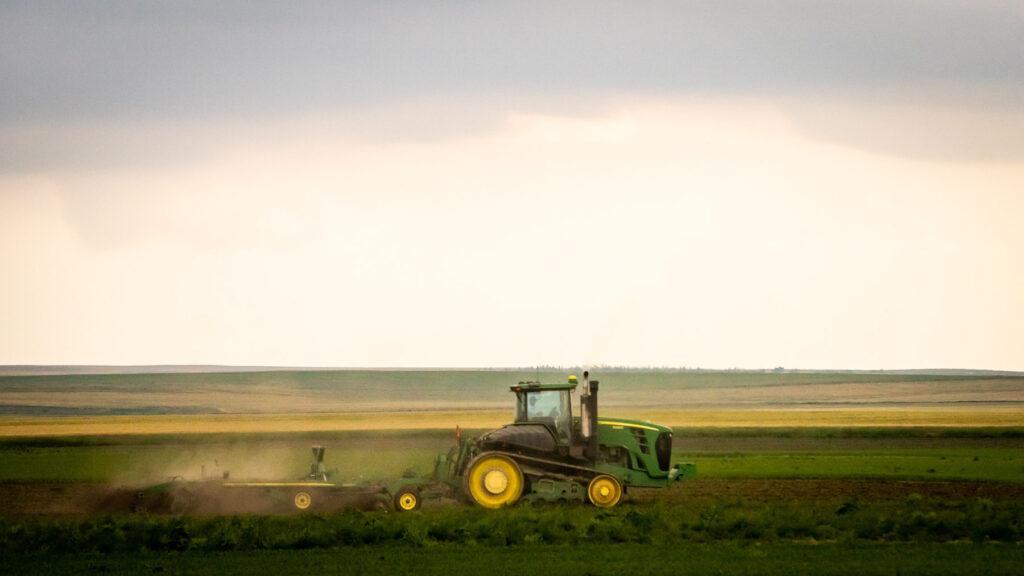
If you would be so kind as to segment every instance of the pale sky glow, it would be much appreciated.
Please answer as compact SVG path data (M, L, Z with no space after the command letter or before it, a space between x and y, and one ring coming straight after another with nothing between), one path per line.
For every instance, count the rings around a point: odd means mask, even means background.
M0 94L0 239L0 363L190 363L351 366L499 366L547 364L610 364L730 367L1024 369L1024 73L999 34L985 29L992 45L938 73L922 63L906 64L908 80L871 81L872 73L857 66L815 77L813 62L792 68L807 76L772 87L744 84L744 67L705 90L627 77L605 87L600 72L545 88L544 59L517 61L504 52L490 56L511 66L507 82L488 72L456 83L442 56L436 79L419 81L410 69L370 62L356 76L391 78L380 86L417 85L390 95L367 89L357 97L309 102L262 88L245 99L228 77L222 88L240 97L237 110L219 95L186 114L147 88L162 69L143 71L137 93L120 104L82 83L86 103L76 109L72 93L46 91L45 73L33 83L18 56L1 50L0 73L28 83ZM466 13L449 35L486 26L494 16ZM23 40L19 53L37 61L48 46ZM34 108L22 92L38 84L42 103ZM1009 4L1004 18L1024 25L1024 15ZM386 32L368 24L362 31L369 42ZM196 82L215 92L219 84L205 75ZM53 16L32 14L21 25ZM322 62L304 73L324 73Z

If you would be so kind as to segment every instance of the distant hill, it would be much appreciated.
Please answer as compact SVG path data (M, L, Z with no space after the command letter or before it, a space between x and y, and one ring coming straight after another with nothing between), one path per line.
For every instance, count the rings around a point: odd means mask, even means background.
M219 365L167 365L0 365L0 376L138 374L187 374L222 373L327 371L432 372L525 372L536 371L540 373L563 372L582 372L583 367L561 367L553 366L531 367L456 368L388 367L379 368L353 367L249 366ZM727 369L659 367L598 366L588 368L596 373L623 373L633 372L656 373L745 373L750 374L773 373L804 374L836 374L869 375L877 374L955 376L1001 376L1024 377L1024 371L1015 371L976 369L909 369L885 370L804 369L769 368L763 369Z
M111 374L175 374L251 372L319 370L314 368L289 367L250 366L203 365L0 365L0 376L62 375Z
M823 373L829 373L840 374L844 373L855 374L888 374L911 375L956 376L1001 376L1024 377L1024 371L1013 371L978 369L909 369L887 370L835 370L795 369L793 370L783 370L784 373L806 373L810 374Z

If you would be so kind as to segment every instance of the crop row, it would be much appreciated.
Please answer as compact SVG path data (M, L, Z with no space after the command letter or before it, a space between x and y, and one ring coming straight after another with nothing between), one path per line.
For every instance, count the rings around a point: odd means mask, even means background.
M50 519L40 518L0 519L0 551L61 553L196 550L242 550L328 548L384 544L424 546L446 543L491 546L546 544L615 543L669 544L687 542L734 541L828 541L925 542L971 541L1021 542L1024 538L1024 503L1012 502L929 500L913 495L905 501L890 503L847 501L825 507L796 502L761 505L743 501L684 504L629 505L610 511L564 506L521 507L495 512L466 508L428 510L411 514L389 514L348 511L339 514L298 516L170 517L134 516Z

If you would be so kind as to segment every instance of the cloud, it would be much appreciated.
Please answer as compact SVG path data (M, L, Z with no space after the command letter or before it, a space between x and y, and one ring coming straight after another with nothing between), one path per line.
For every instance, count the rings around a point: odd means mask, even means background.
M173 139L127 136L100 143L66 138L65 130L104 125L141 127L182 123L229 122L343 112L349 130L376 138L431 138L493 130L511 112L587 109L603 101L638 95L673 97L689 95L853 102L852 125L888 124L900 115L879 109L894 103L914 105L917 94L975 116L990 114L993 98L1017 114L1024 106L1024 12L1015 2L722 2L655 2L639 7L633 3L587 2L542 5L348 2L339 4L258 2L244 5L198 2L140 5L133 2L83 3L5 3L0 12L0 125L5 133L0 169L25 171L50 165L94 166L120 154L128 164L190 156ZM795 109L793 119L817 137L871 144L862 131L819 120L822 115ZM878 151L958 159L958 149L924 150L917 143L882 137ZM967 152L970 158L992 157L1006 140L1000 132L992 140L977 143L983 153ZM451 102L467 101L467 118L460 118ZM426 110L414 117L388 114L395 110ZM1015 157L1021 141L1014 139L1005 148ZM884 102L860 102L866 91ZM911 120L905 130L915 132L920 120Z
M371 146L397 142L438 141L491 133L502 129L509 117L526 111L570 118L606 115L615 102L579 95L555 94L510 96L462 93L330 108L246 117L229 116L203 119L145 118L122 118L41 122L15 122L0 132L0 172L62 172L161 169L171 166L193 166L210 161L226 147L246 147L253 141L286 140L301 147L303 140L321 140L325 138L357 140Z
M934 162L1018 162L1024 159L1024 105L1016 105L1011 95L997 89L993 89L982 98L958 97L955 92L919 91L914 94L901 93L877 94L868 93L812 97L798 96L774 100L782 111L806 138L846 146L870 153Z
M406 140L374 144L303 125L253 126L210 139L212 157L194 164L135 170L97 170L54 177L0 177L0 268L13 281L0 285L0 348L5 362L322 364L327 365L489 365L575 362L733 366L805 365L873 368L942 365L1019 368L1019 336L1024 322L1024 270L1019 262L1022 165L939 165L860 153L805 138L779 110L758 100L709 99L636 102L595 118L515 113L497 131L436 141Z

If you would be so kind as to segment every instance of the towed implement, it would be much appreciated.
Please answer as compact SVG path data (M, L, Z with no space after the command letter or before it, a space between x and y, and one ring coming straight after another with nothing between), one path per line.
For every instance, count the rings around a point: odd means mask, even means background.
M433 474L428 478L405 478L389 487L397 511L417 510L425 496L437 494L447 489L482 507L501 508L523 501L585 501L599 507L612 507L619 503L629 487L648 488L664 487L697 473L693 464L671 464L672 432L670 428L644 421L598 416L598 380L589 380L589 373L585 371L582 386L574 375L564 384L543 384L539 382L521 382L510 388L516 399L516 416L514 422L472 439L466 439L457 431L457 443L447 453L436 457ZM573 414L574 399L578 396L579 416Z
M364 506L369 505L377 508L386 507L388 500L386 486L375 484L343 484L332 482L323 463L326 448L315 444L312 448L312 461L309 472L305 478L297 481L274 482L256 481L228 481L226 477L221 486L228 489L258 491L279 501L283 499L299 512L316 509L323 509L327 503L336 506L344 501L357 502Z
M317 445L312 447L312 462L307 476L286 480L233 480L228 471L222 471L219 479L205 477L200 481L187 481L178 475L164 483L149 487L135 494L132 510L139 512L202 513L274 513L290 510L296 512L328 511L354 507L366 509L387 509L391 502L387 486L379 483L340 483L332 481L324 465L325 447Z

